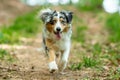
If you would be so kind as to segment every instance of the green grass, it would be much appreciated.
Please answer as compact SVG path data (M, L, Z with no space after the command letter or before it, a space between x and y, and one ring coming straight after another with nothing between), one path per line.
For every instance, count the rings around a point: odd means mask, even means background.
M75 63L70 66L70 69L73 70L78 70L82 69L83 65L83 63L79 62L80 63Z
M84 21L82 20L84 19L82 19L76 15L73 15L73 24L72 22L73 26L72 24L73 29L73 33L72 40L76 42L84 43L85 39L85 32L87 29L87 27Z
M14 61L14 58L8 53L10 52L5 51L7 50L1 49L0 50L0 60L5 60L10 61Z
M107 28L110 35L109 39L111 43L112 42L118 43L120 40L120 15L116 13L117 14L113 14L109 16L108 17L106 21L106 28Z
M102 4L103 0L79 0L79 4L78 2L77 7L79 10L87 11L91 11L98 10L102 9Z
M120 68L115 69L117 70L110 70L110 73L108 77L109 80L120 80Z
M72 36L72 38L74 41L83 43L85 40L85 30L88 28L85 26L78 26L77 28L76 26L76 31L74 32L74 36Z
M98 44L94 44L91 49L91 51L93 55L94 58L99 58L102 52L102 46L101 45L97 43Z
M99 64L97 60L92 58L87 57L83 57L84 68L85 67L94 67Z
M87 27L85 26L78 26L78 28L77 26L73 36L72 37L73 41L84 43L85 39L85 32L87 29Z
M101 45L97 43L98 44L91 45L93 46L89 45L85 45L84 47L86 51L87 52L82 53L84 52L80 53L75 54L79 57L76 58L80 58L80 61L78 62L71 63L70 69L73 70L80 70L85 67L86 68L99 68L103 65L101 61L103 61L101 59L103 55L102 52L102 46ZM80 55L82 56L79 56Z
M120 53L119 55L120 51L119 52L120 48L115 48L117 47L113 48L109 48L108 51L108 56L109 54L108 58L111 62L111 66L112 65L118 66L119 65L120 57Z
M40 29L39 24L40 26L40 22L37 18L37 10L35 10L33 11L28 13L20 16L16 18L16 19L13 23L12 25L8 26L2 26L2 28L0 28L0 43L5 43L10 44L17 43L21 42L18 40L22 37L27 37L34 36L36 33L37 35L37 33Z
M108 50L109 57L108 58L111 62L112 65L118 66L119 64L120 56L119 52L120 54L120 22L119 24L120 20L120 15L117 13L113 14L112 14L107 17L106 24L106 28L109 33L109 35L108 42L112 45L109 45L107 50Z
M89 68L98 67L96 66L100 65L100 61L97 59L95 59L91 57L83 57L82 62L74 63L70 66L70 69L73 70L79 70L83 68L84 67L86 68L91 67Z

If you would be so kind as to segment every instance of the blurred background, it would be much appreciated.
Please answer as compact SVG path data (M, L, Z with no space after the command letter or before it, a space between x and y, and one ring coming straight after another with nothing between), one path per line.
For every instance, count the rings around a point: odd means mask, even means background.
M70 58L67 71L69 72L68 76L65 76L61 78L55 77L56 79L61 80L77 79L88 80L119 80L120 78L120 23L120 0L0 0L0 75L1 79L21 79L21 76L22 77L27 80L31 80L30 79L30 73L26 71L24 67L28 68L28 70L37 70L41 72L42 73L34 73L34 77L31 77L33 80L36 76L37 79L41 78L43 80L48 80L49 78L50 77L45 75L48 73L38 69L48 68L44 64L44 59L43 55L41 51L41 46L42 42L41 33L43 26L43 22L39 19L38 14L42 8L43 9L49 8L55 10L68 10L73 12L73 19L72 24L73 28L72 43ZM26 72L25 74L26 76L20 74L25 72L18 73L14 72L9 75L11 76L6 76L11 72L7 71L4 74L4 68L7 69L6 66L10 66L10 68L20 68ZM37 75L40 74L43 73L41 77ZM41 59L40 63L39 59Z

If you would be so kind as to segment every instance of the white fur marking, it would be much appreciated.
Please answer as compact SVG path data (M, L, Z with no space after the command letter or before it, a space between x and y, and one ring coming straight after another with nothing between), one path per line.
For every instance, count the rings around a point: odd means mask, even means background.
M54 29L55 32L56 30L56 28L59 27L62 29L61 26L62 26L60 20L59 21L60 17L60 13L58 12L56 13L58 14L57 19L58 19ZM61 31L62 31L62 30L61 29Z
M49 66L49 68L50 72L52 70L58 70L58 69L57 65L55 61L53 61L48 64Z

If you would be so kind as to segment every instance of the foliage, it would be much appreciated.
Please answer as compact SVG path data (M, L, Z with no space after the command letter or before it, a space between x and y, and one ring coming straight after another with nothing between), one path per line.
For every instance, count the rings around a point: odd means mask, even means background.
M93 57L96 58L100 57L100 55L102 52L102 46L99 44L94 44L92 47L92 49Z
M119 47L120 44L118 44L113 47L108 47L107 51L109 51L107 53L109 54L108 58L111 62L111 64L118 66L119 65L120 57L120 53L119 55L120 51L120 45Z
M73 70L80 70L83 66L83 65L80 61L79 63L75 63L70 66L70 69Z
M85 30L87 30L87 27L85 26L78 26L77 28L76 26L76 31L75 31L73 36L72 37L74 41L81 42L83 43L85 40Z
M4 49L0 49L0 60L2 60L13 61L13 57L5 50Z
M87 27L83 20L84 19L82 19L76 15L74 15L73 22L73 36L72 37L73 41L79 42L83 43L85 40L85 32L87 29Z
M110 80L119 80L120 78L120 68L119 68L115 70L110 70L110 76L107 78Z
M91 58L87 57L83 57L83 62L85 67L95 67L98 63L96 59Z
M113 14L109 16L106 21L106 26L110 34L110 37L109 38L111 42L117 42L117 44L120 40L120 15L118 14Z
M102 5L103 0L79 0L79 4L78 2L77 6L80 10L84 10L87 11L100 9Z
M71 65L70 68L72 70L79 70L83 68L83 67L88 68L95 68L99 66L100 68L101 63L101 59L102 55L101 57L102 51L102 46L99 44L97 43L91 46L92 45L83 45L83 46L86 50L86 51L90 52L87 54L86 52L82 54L83 53L79 53L79 54L77 53L78 59L79 58L81 58L81 61L80 62L76 62ZM80 56L78 56L80 54L82 55Z
M97 60L91 57L83 57L82 62L72 64L70 67L71 70L79 70L84 67L88 68L89 67L97 67L97 64L98 66L100 62Z
M19 42L19 38L22 37L27 37L32 36L36 34L37 34L37 33L39 30L39 26L40 22L39 21L36 17L37 13L36 14L37 10L34 11L21 16L17 17L13 24L9 26L3 26L0 30L0 43L18 43Z

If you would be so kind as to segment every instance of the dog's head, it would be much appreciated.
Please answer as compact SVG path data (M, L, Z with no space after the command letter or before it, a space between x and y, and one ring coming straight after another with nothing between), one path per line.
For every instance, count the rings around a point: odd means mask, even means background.
M68 11L61 11L59 12L55 10L45 9L47 10L42 10L41 13L40 17L45 24L46 28L50 33L54 33L55 34L57 38L61 38L61 33L63 32L67 32L70 27L70 26L72 19L72 12Z

